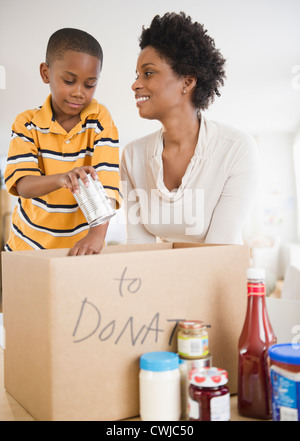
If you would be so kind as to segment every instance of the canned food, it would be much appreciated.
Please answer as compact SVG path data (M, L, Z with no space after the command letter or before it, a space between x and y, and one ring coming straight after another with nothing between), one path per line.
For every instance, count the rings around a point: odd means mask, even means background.
M269 348L270 368L272 399L272 413L273 421L300 421L300 345L298 344L287 343L274 345Z
M94 180L89 173L87 176L89 182L89 186L87 188L80 178L78 180L80 192L76 194L74 192L74 196L88 223L92 227L106 222L112 217L116 214L116 213L111 204L108 196L104 188L99 180Z

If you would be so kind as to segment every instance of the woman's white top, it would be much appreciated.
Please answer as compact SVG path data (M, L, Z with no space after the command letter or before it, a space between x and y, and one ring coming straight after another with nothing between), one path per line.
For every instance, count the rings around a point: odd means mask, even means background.
M257 190L259 162L257 148L253 138L226 125L210 121L202 115L197 146L178 189L170 191L164 186L162 157L163 147L162 129L154 133L132 142L125 147L122 154L121 169L122 187L127 224L127 243L136 243L155 242L157 237L163 240L172 241L229 244L242 244L242 230L247 220Z

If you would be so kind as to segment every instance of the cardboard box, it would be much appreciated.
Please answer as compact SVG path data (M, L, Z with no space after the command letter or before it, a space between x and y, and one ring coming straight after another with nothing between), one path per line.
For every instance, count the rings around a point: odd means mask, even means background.
M9 237L11 224L11 218L14 207L17 200L17 197L12 196L7 192L6 188L0 188L0 200L1 214L0 225L1 247L2 251Z
M101 255L68 257L67 250L30 251L9 253L3 253L3 314L6 339L4 358L5 389L37 420L115 420L136 416L139 412L138 386L139 358L142 353L150 351L167 350L177 352L176 323L183 319L197 319L205 321L209 326L209 343L214 365L228 370L230 393L237 393L237 343L244 320L246 308L246 270L249 265L249 249L243 246L179 244L162 244L106 246Z
M2 251L8 239L10 230L11 222L11 217L13 209L13 198L9 194L5 188L0 188L0 250ZM2 277L0 283L0 306L2 303L2 288L1 283ZM1 275L1 269L0 271L0 277Z

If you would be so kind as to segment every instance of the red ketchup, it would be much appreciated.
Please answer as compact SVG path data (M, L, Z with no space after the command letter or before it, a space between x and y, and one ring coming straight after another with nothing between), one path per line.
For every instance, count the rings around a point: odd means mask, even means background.
M189 421L230 421L230 398L229 389L227 385L228 381L228 376L225 370L212 367L207 367L199 369L191 369L190 374L189 399L188 407L189 409Z
M268 362L268 348L277 341L268 316L265 300L265 270L256 268L251 268L247 270L248 285L248 295L246 316L243 328L239 340L238 348L239 352L238 367L238 411L241 416L263 419L270 419L272 415L270 378Z

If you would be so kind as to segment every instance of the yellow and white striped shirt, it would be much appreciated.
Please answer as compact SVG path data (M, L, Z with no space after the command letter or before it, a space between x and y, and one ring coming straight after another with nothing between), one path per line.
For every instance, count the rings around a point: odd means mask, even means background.
M54 118L51 103L51 95L49 95L43 106L37 109L26 111L17 116L12 128L12 134L4 177L7 189L12 194L18 196L16 186L17 180L27 175L49 175L59 173L64 173L76 167L91 165L96 169L99 178L109 197L115 200L118 209L121 201L119 186L119 150L118 131L107 109L94 99L81 113L81 120L70 132L66 132ZM42 197L27 199L19 197L12 216L12 226L9 239L4 249L10 251L33 249L71 248L76 242L86 235L89 227L72 194L69 189L61 188Z

